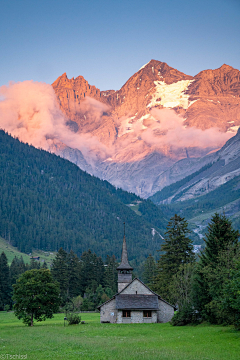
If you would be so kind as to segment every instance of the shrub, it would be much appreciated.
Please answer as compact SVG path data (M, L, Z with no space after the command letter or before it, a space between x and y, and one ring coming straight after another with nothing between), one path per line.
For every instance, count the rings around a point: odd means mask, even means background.
M200 322L199 313L195 310L189 305L185 305L183 308L175 313L170 323L171 325L176 326L183 326L189 324L197 324Z
M80 314L74 313L66 313L67 321L68 321L68 325L79 324L81 321L81 316L78 315Z
M10 309L10 305L7 304L4 306L4 309L7 313Z

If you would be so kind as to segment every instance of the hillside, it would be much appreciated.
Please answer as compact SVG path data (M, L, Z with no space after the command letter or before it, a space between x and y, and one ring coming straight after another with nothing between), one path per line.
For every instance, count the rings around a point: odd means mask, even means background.
M240 229L239 215L240 207L240 129L237 134L226 142L226 144L218 151L199 159L194 159L182 160L177 163L169 170L168 174L174 177L174 173L178 174L180 169L189 175L155 193L150 200L159 205L164 204L168 204L172 212L180 212L191 222L193 230L201 237L204 232L207 225L214 212L223 212L230 217L236 229Z
M0 255L3 251L4 252L8 260L8 264L10 265L15 256L18 258L22 257L23 259L25 264L30 263L31 259L31 256L36 257L40 257L39 261L41 265L45 260L49 268L56 254L55 252L49 252L38 250L33 250L31 254L31 255L20 252L17 248L9 244L7 241L0 237Z
M210 154L200 159L191 159L188 164L183 160L175 164L171 169L172 173L179 172L179 168L185 168L185 173L189 175L155 193L151 198L153 202L158 204L163 203L174 203L174 202L197 198L203 195L208 194L222 185L240 175L240 129L235 136L228 140L224 146L219 151ZM196 171L193 169L199 169Z
M235 229L240 229L240 222L239 218L240 212L240 176L236 176L213 190L204 191L202 195L195 196L184 200L184 194L190 191L191 185L187 185L190 183L196 184L197 180L193 181L201 174L209 174L212 167L218 168L218 163L215 167L214 165L207 167L207 166L200 171L193 174L180 181L165 188L151 197L151 200L159 204L160 210L163 205L160 204L168 201L168 210L171 215L175 213L181 214L183 216L188 220L191 230L197 235L194 240L194 244L201 244L204 233L205 235L206 228L212 216L217 212L226 214L231 220Z
M105 181L100 180L84 172L72 163L46 151L37 149L9 136L4 131L0 131L0 184L1 188L0 199L0 235L20 251L28 253L35 249L47 251L56 251L62 246L66 251L71 249L79 255L84 251L89 249L104 257L113 254L120 256L122 238L123 234L123 222L126 221L126 233L130 258L147 256L150 252L154 253L160 246L162 239L158 232L163 234L167 221L162 213L155 205L151 204L147 215L138 215L131 208L130 204L140 205L145 201L134 195L117 189ZM151 212L155 213L154 220L151 224L148 218Z

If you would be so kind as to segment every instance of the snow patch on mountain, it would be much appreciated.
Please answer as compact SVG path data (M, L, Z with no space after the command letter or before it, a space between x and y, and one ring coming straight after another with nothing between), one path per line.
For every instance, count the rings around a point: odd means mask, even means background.
M148 109L158 105L161 105L166 108L173 108L179 106L185 109L187 109L191 104L197 100L190 102L189 99L189 95L185 94L188 87L194 80L182 80L175 83L167 84L163 81L154 81L155 87L155 92L152 97L151 102L147 105Z
M121 123L118 135L118 137L120 137L128 133L136 132L147 129L148 127L143 124L143 121L146 119L150 118L156 121L156 119L149 114L143 115L141 118L137 119L136 120L137 112L135 115L129 118L123 119Z
M121 125L119 130L119 134L118 137L120 137L130 132L131 132L135 131L133 129L133 119L135 119L136 115L135 116L122 120Z
M139 71L147 66L150 62L149 60L149 62L142 66L138 71Z
M227 131L228 132L237 132L239 128L239 126L234 126L230 127Z

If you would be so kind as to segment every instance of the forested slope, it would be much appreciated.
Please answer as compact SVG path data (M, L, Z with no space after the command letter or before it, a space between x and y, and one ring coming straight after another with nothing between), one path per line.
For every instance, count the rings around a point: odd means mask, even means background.
M224 214L231 219L234 228L240 230L240 176L236 176L236 177L207 194L191 199L183 201L178 201L177 197L174 198L175 201L167 206L168 216L172 216L176 213L186 218L190 224L190 228L197 234L200 235L200 239L193 238L195 244L203 243L202 236L204 236L209 222L214 213L219 213ZM164 205L159 205L160 209L164 209Z
M147 255L160 247L161 238L158 234L152 235L152 228L154 227L163 234L167 221L160 210L153 203L148 210L155 213L154 223L150 225L149 218L145 220L145 215L139 216L126 204L143 200L133 194L129 194L121 190L117 190L107 182L89 175L70 162L47 152L22 143L17 139L13 138L1 130L0 135L0 235L23 252L31 252L33 248L48 250L57 250L61 247L69 251L71 249L79 255L89 248L100 256L112 255L120 256L123 231L123 222L126 221L126 233L130 258Z

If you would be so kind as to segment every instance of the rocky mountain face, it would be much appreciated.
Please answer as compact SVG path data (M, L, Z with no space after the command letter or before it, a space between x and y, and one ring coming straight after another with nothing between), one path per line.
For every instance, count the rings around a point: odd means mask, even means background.
M135 193L143 197L147 197L173 182L178 180L199 169L218 155L214 154L207 154L220 148L231 137L235 134L240 122L240 71L226 64L215 70L205 70L193 77L185 74L169 66L163 62L152 60L137 72L117 91L112 90L102 91L91 85L80 75L75 79L68 79L66 73L59 77L52 85L56 94L60 107L66 116L70 129L74 132L84 134L98 142L98 146L105 148L98 152L96 146L90 147L88 157L79 150L53 144L51 150L75 163L84 170L101 178L109 181L116 186Z
M240 129L234 137L233 137L218 151L201 158L188 160L183 159L175 164L169 169L168 174L174 177L174 173L177 174L179 167L184 174L184 168L188 170L185 171L186 177L156 192L150 199L156 204L171 204L170 208L173 213L179 213L187 219L193 232L199 237L194 240L199 244L203 242L203 238L207 227L214 213L224 213L232 222L235 229L240 229Z
M218 151L197 159L183 160L176 163L168 170L168 175L173 177L176 180L180 180L173 174L179 172L179 169L188 169L185 172L186 177L181 180L175 190L171 192L165 197L160 195L161 191L156 192L152 197L153 201L158 204L164 203L168 203L183 201L193 199L203 195L206 195L218 188L218 187L239 176L240 176L240 130L238 130L237 134L233 137Z

